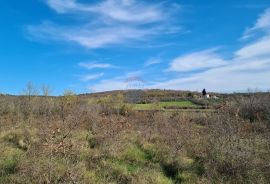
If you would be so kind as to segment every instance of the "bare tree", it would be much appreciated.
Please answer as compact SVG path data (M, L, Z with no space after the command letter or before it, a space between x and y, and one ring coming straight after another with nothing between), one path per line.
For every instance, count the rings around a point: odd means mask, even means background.
M40 110L39 110L43 116L45 121L48 125L50 119L52 115L52 110L54 102L52 98L51 96L50 98L51 92L52 91L50 87L51 86L45 85L43 85L42 88L42 96L40 106Z
M44 85L46 84L42 85L42 95L46 97L50 96L52 91L51 87L48 85Z
M28 82L23 92L23 96L21 98L21 110L23 113L25 121L28 121L28 123L31 123L33 112L33 103L34 97L38 95L38 91L37 89L32 82Z
M24 94L28 97L29 103L31 101L32 97L38 95L38 91L34 84L32 82L28 82L24 91Z

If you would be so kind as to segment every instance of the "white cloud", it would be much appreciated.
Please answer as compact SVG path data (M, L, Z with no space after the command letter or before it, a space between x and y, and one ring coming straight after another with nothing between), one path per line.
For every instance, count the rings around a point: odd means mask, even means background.
M90 69L101 68L113 68L114 66L110 64L106 63L89 62L88 62L81 62L80 61L79 66L90 70Z
M124 80L120 79L109 79L105 80L102 80L101 82L94 85L93 86L89 86L89 90L90 89L95 92L111 91L114 90L123 90L127 89L127 84Z
M257 21L255 27L254 25L253 29L266 29L264 28L269 29L270 27L270 8L268 8L260 17Z
M158 82L151 86L151 88L187 89L194 90L199 90L206 88L211 91L226 92L230 92L242 90L243 91L249 88L265 90L270 90L270 84L270 32L266 31L265 30L269 28L270 24L270 13L270 8L261 15L256 24L252 29L255 34L263 28L264 32L264 35L262 35L256 40L243 46L243 47L237 50L233 54L233 58L226 61L223 60L222 57L214 52L216 50L209 50L192 53L187 55L181 56L173 60L170 65L169 70L181 72L182 71L189 71L189 75L185 77L172 79L168 81ZM194 70L206 69L204 72L194 72Z
M144 71L142 70L137 70L139 71L135 71L123 72L123 75L108 79L101 80L100 82L88 87L93 91L98 92L106 91L117 90L136 89L140 89L145 84L145 80L143 78Z
M151 84L147 83L144 88L176 89L184 90L185 89L201 91L205 87L208 91L225 92L244 91L249 88L253 89L270 90L270 32L264 32L264 34L256 40L250 43L245 44L239 49L232 53L232 58L224 60L222 56L217 53L217 49L210 49L179 56L171 61L168 70L173 72L171 73L163 73L163 75L169 74L169 76L178 72L185 72L184 77L175 77L168 80L154 80ZM125 89L127 85L123 77L119 77L113 79L103 80L93 87L98 91L103 91L121 89ZM149 63L154 63L156 62L150 60ZM135 74L130 76L136 76ZM143 73L141 70L140 74ZM146 72L145 76L147 76Z
M264 13L261 14L257 20L254 26L250 28L249 28L245 31L243 37L242 35L242 39L247 39L251 37L256 34L256 31L260 30L268 32L270 31L270 8L269 8L265 10Z
M270 8L266 10L260 17L257 21L256 25L255 25L254 29L257 29L270 28Z
M256 88L266 90L270 88L270 83L269 79L270 75L270 57L262 60L247 59L243 60L238 60L231 61L227 65L211 69L201 73L192 73L189 77L177 78L163 82L157 82L149 88L183 89L196 90L200 90L206 88L211 91L224 92L230 92L242 90L245 90L249 88Z
M163 61L159 58L151 58L145 62L145 67L148 67L154 65L159 64Z
M172 7L165 7L163 3L156 4L154 3L137 2L136 0L105 0L94 3L80 3L75 0L46 0L48 6L55 10L61 17L64 14L72 14L73 19L75 16L81 20L72 25L66 25L54 23L51 21L45 21L39 25L32 25L27 27L27 30L30 35L36 39L41 40L49 40L71 42L76 43L86 48L91 49L102 48L110 46L130 43L147 40L150 36L156 36L162 34L173 34L181 30L176 26L171 25L168 11L175 9Z
M245 91L249 88L255 89L266 90L270 90L270 58L265 57L256 59L250 58L234 58L224 65L206 70L204 72L194 73L192 72L188 75L184 77L179 77L171 78L170 80L162 81L155 80L150 83L144 83L144 88L155 89L177 89L182 90L184 89L200 91L204 88L210 91L223 92ZM91 87L96 91L122 90L127 89L128 84L125 79L127 77L115 77L117 78L103 80ZM129 76L138 76L131 73Z
M217 54L215 52L216 49L208 49L210 50L206 50L193 53L177 57L178 58L173 59L173 60L170 64L168 71L173 71L184 72L193 71L197 70L204 69L212 68L224 65L226 62Z
M88 48L99 48L104 47L110 45L124 43L134 40L137 40L142 38L150 34L151 34L151 30L143 30L135 28L129 27L108 27L104 28L99 28L95 30L91 31L82 31L78 35L78 31L71 31L73 32L65 37L69 40L76 42Z
M79 77L81 81L87 82L88 81L95 80L100 78L105 75L103 74L105 73L98 73L96 74L84 75Z
M38 25L30 25L26 28L31 37L36 38L34 39L47 40L47 39L54 40L61 40L66 39L67 32L67 28L63 26L64 27L61 27L57 25L52 22L48 21L44 21L42 24Z
M138 70L136 71L126 72L123 76L123 78L128 79L126 78L135 77L141 77L142 76L144 72L142 70Z
M75 12L80 13L93 13L102 15L105 18L109 18L117 21L130 22L144 23L155 22L164 19L165 14L162 10L162 8L156 5L153 5L140 2L140 3L130 0L107 0L94 4L83 4L79 3L75 0L48 0L47 2L49 6L55 10L59 13L71 13Z
M235 53L236 55L237 56L241 58L250 58L266 56L270 56L270 34L266 36L257 40L253 43L247 45L239 50Z
M263 54L261 56L258 52L256 57L247 57L249 56L241 57L235 54L235 57L231 59L226 61L216 62L216 65L213 67L210 63L208 68L202 72L194 72L188 65L188 75L184 77L176 77L166 81L153 81L151 84L147 83L143 86L146 88L173 89L177 89L182 90L184 89L200 91L204 88L210 91L223 92L245 91L249 88L255 89L266 90L270 90L270 57ZM131 72L123 77L119 77L112 79L104 80L94 85L93 88L96 91L104 91L122 89L122 90L127 89L128 84L125 82L125 78L131 76L141 76L144 71L138 71L136 72ZM222 57L215 53L214 52L213 48L208 50L189 54L189 59L192 55L196 57L194 59L186 60L184 61L190 61L193 63L198 59L198 55L207 55L207 57L201 57L204 58L208 58L209 61L213 61L218 60ZM202 69L198 66L200 66L205 69L205 65L202 65L199 61L199 64L196 64L196 69ZM239 50L244 50L252 45L246 45ZM235 53L239 53L238 49ZM255 41L254 45L258 44ZM181 72L183 70L177 70Z
M135 27L129 26L118 26L120 27L107 26L96 28L86 25L79 28L73 27L59 26L51 22L47 21L37 26L28 26L27 29L31 36L37 39L46 40L67 41L76 43L89 49L99 48L106 47L111 45L127 43L131 41L138 41L143 39L148 36L157 34L157 30L151 29L139 29Z
M60 13L64 13L69 10L76 8L75 0L47 0L48 5L52 8L56 10L56 11Z

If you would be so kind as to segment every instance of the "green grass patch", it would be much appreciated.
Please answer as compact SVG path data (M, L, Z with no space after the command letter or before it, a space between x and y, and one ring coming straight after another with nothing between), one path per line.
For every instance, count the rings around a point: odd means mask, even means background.
M195 107L199 106L190 101L186 100L181 100L183 101L170 101L160 102L159 104L163 107L171 106L184 107Z
M122 171L123 173L132 174L138 172L141 168L142 167L138 164L134 163L129 163L123 160L117 160L113 159L115 160L110 160L110 163L113 169Z
M188 100L182 100L180 101L167 101L155 103L141 104L133 104L133 108L136 110L158 110L174 108L198 108L202 107Z
M23 129L19 129L7 131L5 132L0 135L0 140L8 143L16 147L25 151L28 149L31 143L38 142L38 140L36 136L36 129L32 129L28 128L25 132Z
M133 104L133 109L136 110L156 110L161 109L160 106L156 105L158 104L148 103L150 104Z
M128 145L123 151L120 157L124 160L130 163L138 163L143 164L147 162L147 154L141 149L136 145L132 144L133 145Z
M23 153L23 151L19 149L16 148L6 147L5 146L4 150L0 150L1 154L0 155L0 177L6 176L9 175L16 173L16 168L18 164Z

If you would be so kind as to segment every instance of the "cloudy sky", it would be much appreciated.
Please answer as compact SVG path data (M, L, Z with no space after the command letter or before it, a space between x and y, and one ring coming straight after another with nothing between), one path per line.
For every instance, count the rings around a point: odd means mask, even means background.
M93 92L121 89L126 89L131 79L142 79L144 88L195 90L201 91L203 87L211 91L226 92L243 91L249 89L270 90L270 0L228 0L224 1L204 0L163 0L72 0L29 0L25 1L11 0L1 2L0 11L0 93L20 94L27 82L31 81L37 85L47 84L51 86L55 95L61 94L65 89L71 89L78 93Z

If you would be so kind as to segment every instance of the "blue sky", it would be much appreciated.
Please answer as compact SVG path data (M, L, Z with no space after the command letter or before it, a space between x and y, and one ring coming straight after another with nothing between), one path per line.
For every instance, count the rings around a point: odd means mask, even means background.
M104 91L127 88L129 79L143 79L145 88L196 90L200 91L205 88L211 91L224 92L242 91L250 88L264 90L270 90L270 0L229 0L223 1L203 0L153 0L149 1L137 0L31 0L24 1L16 0L1 1L0 12L0 93L21 94L27 81L31 81L39 87L46 83L51 86L55 95L61 94L64 90L69 89L79 93Z

